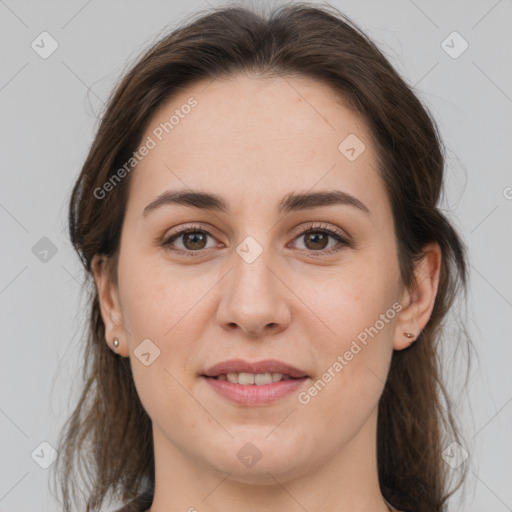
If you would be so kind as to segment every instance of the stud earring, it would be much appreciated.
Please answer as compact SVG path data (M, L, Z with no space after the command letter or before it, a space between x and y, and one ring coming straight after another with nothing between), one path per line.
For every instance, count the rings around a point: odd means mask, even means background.
M409 339L410 339L411 343L416 340L414 340L415 335L412 333L403 331L404 338L405 337Z
M116 350L119 346L119 341L117 337L113 339L113 345Z

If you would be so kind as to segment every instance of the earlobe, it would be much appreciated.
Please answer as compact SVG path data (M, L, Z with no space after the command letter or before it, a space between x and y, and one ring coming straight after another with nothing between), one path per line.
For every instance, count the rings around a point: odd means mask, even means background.
M112 281L108 266L108 262L104 256L98 255L94 255L91 265L100 303L100 311L105 328L105 341L112 350L121 355L125 355L126 347L123 341L125 330L123 326L123 318L117 288Z
M407 338L411 343L415 341L416 337L417 336L413 333L408 332L404 331L403 334L403 336Z
M413 286L403 293L402 309L398 315L395 327L393 349L401 350L411 345L418 337L430 318L434 306L440 279L442 257L441 250L438 243L430 243L425 246L421 260L417 263L415 269Z

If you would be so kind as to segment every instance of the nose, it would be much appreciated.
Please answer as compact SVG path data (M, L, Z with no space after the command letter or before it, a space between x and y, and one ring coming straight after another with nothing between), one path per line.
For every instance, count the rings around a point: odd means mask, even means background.
M291 315L288 300L292 294L284 283L275 264L272 269L264 255L265 251L254 261L249 263L239 256L235 255L234 269L225 277L222 292L222 297L217 312L217 321L222 328L231 331L239 329L247 336L260 338L277 334L288 327Z

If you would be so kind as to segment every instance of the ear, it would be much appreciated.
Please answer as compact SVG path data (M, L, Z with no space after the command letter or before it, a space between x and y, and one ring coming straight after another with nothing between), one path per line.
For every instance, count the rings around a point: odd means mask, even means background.
M393 349L400 350L406 348L415 341L429 320L435 303L440 277L442 254L438 243L430 243L425 246L422 259L415 266L413 286L409 289L404 289L400 302L402 308L398 314L395 326ZM405 337L404 332L413 334L412 338Z
M119 298L118 288L112 281L108 265L108 258L100 255L94 255L91 265L99 297L101 314L105 327L105 341L111 350L124 357L129 357L129 352L126 337L126 331L123 325L123 317L121 304ZM116 349L113 344L114 337L119 340L119 345Z

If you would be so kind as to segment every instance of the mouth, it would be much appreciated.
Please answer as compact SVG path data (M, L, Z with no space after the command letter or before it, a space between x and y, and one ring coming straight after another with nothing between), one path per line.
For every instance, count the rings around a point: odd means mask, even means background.
M205 377L214 378L244 385L259 385L291 379L299 379L308 376L306 372L287 363L273 359L269 359L257 362L249 362L242 359L234 359L218 363L206 370L203 375Z
M209 377L204 375L207 378L225 381L235 384L246 385L257 385L255 386L267 385L286 380L298 380L298 377L293 377L289 375L277 372L255 373L242 372L240 373L234 373L220 374L216 376Z
M269 404L297 390L309 377L305 372L295 367L283 362L275 360L267 360L254 363L250 363L239 359L223 362L215 365L207 370L201 375L215 392L238 405L252 406Z

